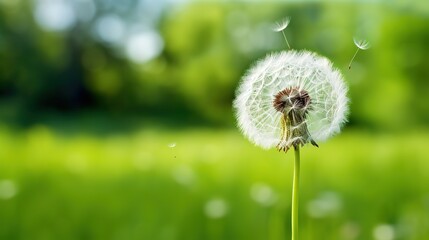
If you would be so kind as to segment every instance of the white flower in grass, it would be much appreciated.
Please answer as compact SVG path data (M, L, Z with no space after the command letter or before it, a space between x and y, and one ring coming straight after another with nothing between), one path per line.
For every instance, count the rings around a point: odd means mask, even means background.
M301 146L309 142L316 146L316 141L322 141L339 132L342 125L346 120L348 109L348 100L346 96L347 90L340 72L334 68L329 60L312 52L304 51L283 51L269 55L254 65L242 79L237 91L237 96L233 103L239 127L245 136L254 143L264 148L270 148L275 147L279 150L287 151L292 146L296 147Z

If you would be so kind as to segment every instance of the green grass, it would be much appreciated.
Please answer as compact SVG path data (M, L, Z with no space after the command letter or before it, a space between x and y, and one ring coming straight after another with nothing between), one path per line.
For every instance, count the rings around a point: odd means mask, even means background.
M64 135L42 126L34 127L24 131L11 130L4 126L0 130L0 182L11 180L16 188L16 195L5 197L4 186L0 190L0 239L166 239L207 240L213 239L277 240L290 238L290 213L293 153L284 154L271 150L266 151L252 145L235 130L190 129L186 130L165 130L161 128L148 128L132 133L119 133L102 136L79 133ZM302 240L338 239L387 240L392 229L396 239L418 240L429 239L429 178L428 144L429 134L425 132L394 135L376 135L351 129L316 148L308 145L301 150L300 236ZM173 148L167 147L172 141L178 145ZM378 238L372 237L377 228Z

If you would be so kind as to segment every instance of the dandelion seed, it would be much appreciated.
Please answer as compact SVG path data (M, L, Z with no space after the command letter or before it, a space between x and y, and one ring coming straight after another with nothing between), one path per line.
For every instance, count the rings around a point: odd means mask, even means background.
M243 78L237 92L237 96L234 103L238 124L242 132L252 142L266 149L274 147L285 152L293 146L302 146L307 143L317 146L316 142L325 140L332 135L339 132L342 124L346 121L347 107L348 100L346 96L347 89L339 72L333 68L329 60L308 51L282 51L268 56L251 68Z
M355 38L353 38L354 44L356 45L357 49L349 64L348 68L351 69L351 65L359 50L366 50L370 48L370 45L368 41L364 40L358 40Z
M167 147L171 148L175 148L176 147L176 143L174 142L171 143L167 145L169 146Z
M284 32L285 28L286 29L290 22L291 17L285 17L281 22L277 22L273 27L273 31L278 32L282 32L282 34L284 38L289 49L291 48Z

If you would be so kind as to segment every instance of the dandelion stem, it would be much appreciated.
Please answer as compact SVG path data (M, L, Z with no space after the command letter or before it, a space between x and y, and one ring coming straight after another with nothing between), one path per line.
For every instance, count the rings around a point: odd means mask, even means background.
M295 145L297 146L294 146L295 159L294 168L293 183L292 194L292 209L291 218L292 236L291 240L298 240L298 211L299 189L299 184L300 162L300 149L299 145Z
M357 50L351 60L349 64L348 68L351 69L351 65L359 50L359 48L357 48Z
M283 30L282 29L282 34L286 42L289 49L291 49L290 45L289 44L285 34Z

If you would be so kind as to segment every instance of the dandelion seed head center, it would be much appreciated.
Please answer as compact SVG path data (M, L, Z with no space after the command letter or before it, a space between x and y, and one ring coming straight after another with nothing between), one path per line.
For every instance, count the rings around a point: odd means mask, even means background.
M289 87L277 93L274 97L273 103L273 107L278 111L282 113L288 112L289 110L304 111L304 112L308 111L311 100L309 95L307 91L304 90L297 87Z

